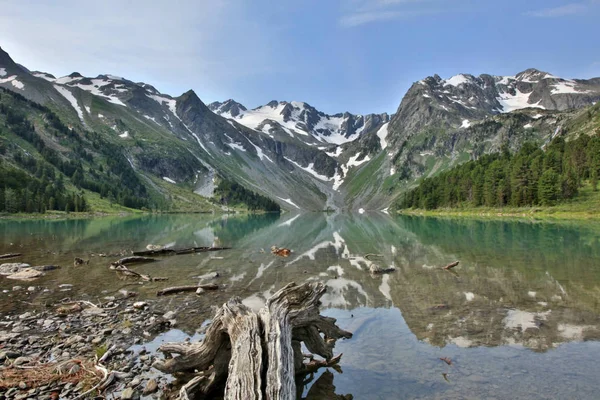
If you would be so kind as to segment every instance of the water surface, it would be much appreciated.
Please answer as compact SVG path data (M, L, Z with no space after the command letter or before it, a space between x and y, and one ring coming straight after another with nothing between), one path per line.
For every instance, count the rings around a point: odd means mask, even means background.
M353 394L356 399L435 398L495 398L500 399L597 398L597 361L600 357L600 226L592 223L545 223L525 221L486 221L441 219L378 214L348 215L301 214L231 217L225 218L202 215L178 215L58 221L0 221L0 253L24 252L20 260L34 265L57 264L64 266L29 284L0 278L1 311L16 312L67 297L100 301L121 289L136 290L140 297L155 301L155 292L162 287L212 280L213 271L221 275L214 281L226 285L225 290L198 298L194 295L181 295L162 300L161 307L180 310L187 318L178 325L179 330L154 339L156 344L165 338L194 335L196 327L213 313L212 307L237 294L250 307L259 308L270 295L288 282L321 281L329 287L322 300L324 313L337 318L340 326L355 333L351 340L337 342L336 352L342 352L342 374L321 373L305 388L305 396L313 384L335 386L335 394ZM119 277L107 267L121 253L145 248L147 244L171 245L176 247L220 245L234 247L228 251L161 258L160 262L132 267L138 272L168 277L170 281L139 284ZM397 268L396 272L372 277L367 270L371 263ZM289 247L295 252L285 260L269 253L272 245ZM74 256L91 260L88 266L72 267ZM461 263L452 272L442 271L440 267L458 259ZM448 367L439 357L450 357L454 364ZM25 288L34 285L36 290L29 294ZM22 290L12 291L14 285L24 286Z

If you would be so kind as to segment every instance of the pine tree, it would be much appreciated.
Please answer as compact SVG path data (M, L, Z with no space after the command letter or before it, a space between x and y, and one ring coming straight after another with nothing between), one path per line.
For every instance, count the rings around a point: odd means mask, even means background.
M553 169L549 169L544 172L540 178L538 186L539 198L541 204L545 206L552 205L556 202L559 197L560 191L559 180L559 176Z

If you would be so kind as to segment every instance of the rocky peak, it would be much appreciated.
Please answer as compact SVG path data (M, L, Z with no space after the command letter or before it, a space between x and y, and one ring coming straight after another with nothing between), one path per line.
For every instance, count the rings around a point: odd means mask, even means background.
M237 102L232 99L229 99L224 102L219 102L217 101L209 104L208 107L210 110L220 115L226 114L232 117L236 117L242 113L243 111L247 111L247 108L241 104Z

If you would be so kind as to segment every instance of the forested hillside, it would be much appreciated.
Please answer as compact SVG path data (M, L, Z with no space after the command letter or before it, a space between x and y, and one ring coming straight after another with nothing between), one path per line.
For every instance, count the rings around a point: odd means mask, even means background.
M511 206L515 207L539 205L548 206L576 197L579 189L586 180L597 190L600 168L600 132L591 136L583 135L574 140L566 141L560 136L542 148L532 143L527 143L517 152L511 154L506 148L500 153L485 155L475 161L468 162L436 176L422 181L417 187L407 192L398 204L398 208L435 209L441 207L477 206L496 207Z
M43 212L51 210L72 212L95 211L89 200L90 195L108 207L113 204L128 208L151 210L172 210L173 196L165 196L160 187L142 174L138 173L119 145L110 141L103 135L92 130L86 130L65 124L59 115L48 107L35 103L16 93L0 88L0 212ZM235 191L245 196L235 198L236 205L243 207L246 197L249 201L247 209L275 209L266 199L242 188Z
M214 194L215 200L227 207L246 205L250 211L255 211L260 210L270 212L280 212L280 206L272 200L246 189L242 185L226 180L221 180L215 189Z

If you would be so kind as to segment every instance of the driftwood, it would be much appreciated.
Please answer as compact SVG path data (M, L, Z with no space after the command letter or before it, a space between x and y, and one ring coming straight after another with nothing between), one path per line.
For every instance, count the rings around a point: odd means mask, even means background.
M372 274L381 274L393 272L397 269L393 267L383 268L376 264L371 264L371 266L369 268L369 272Z
M459 264L459 261L455 261L455 262L449 264L443 267L442 268L442 269L449 270L453 268Z
M183 286L171 287L163 289L157 292L157 296L160 296L185 292L196 292L200 289L207 290L218 290L219 286L216 284L204 284L202 285L197 285Z
M157 261L156 259L148 257L138 256L132 256L128 257L125 257L118 260L112 263L111 262L111 266L124 265L128 265L142 263L147 263Z
M207 252L232 249L230 247L193 247L189 248L178 249L164 248L166 249L149 250L134 252L133 253L134 256L146 256L169 255L179 255L197 253L203 252Z
M8 259L18 257L22 255L21 253L10 253L6 254L0 255L0 259Z
M200 371L180 391L179 399L206 398L224 386L224 400L252 399L284 400L296 398L297 392L296 383L298 376L312 372L317 368L338 364L340 356L333 358L333 349L338 338L351 338L352 334L342 330L335 325L336 320L319 314L319 300L327 290L322 283L311 282L300 285L290 283L272 296L260 312L254 313L236 297L230 300L219 309L207 330L203 341L191 344L177 343L164 344L159 349L167 355L175 353L180 356L155 361L154 367L167 373L190 371ZM321 356L325 361L315 361L313 357L306 365L302 351L302 342L311 353Z

